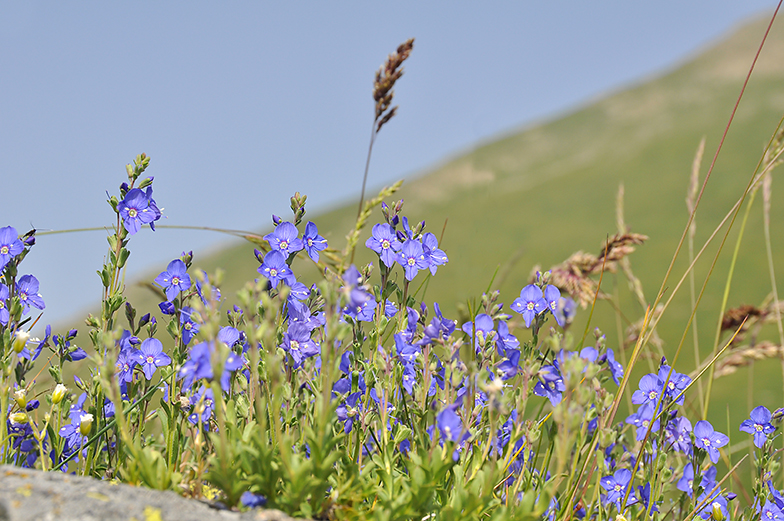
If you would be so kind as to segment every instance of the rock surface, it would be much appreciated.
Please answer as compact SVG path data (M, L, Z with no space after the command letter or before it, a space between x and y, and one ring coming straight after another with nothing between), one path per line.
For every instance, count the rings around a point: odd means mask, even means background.
M175 493L117 484L55 472L44 472L10 466L0 466L0 521L95 521L112 520L135 521L294 521L294 519L278 511L258 509L242 513L216 509L203 502L183 498Z

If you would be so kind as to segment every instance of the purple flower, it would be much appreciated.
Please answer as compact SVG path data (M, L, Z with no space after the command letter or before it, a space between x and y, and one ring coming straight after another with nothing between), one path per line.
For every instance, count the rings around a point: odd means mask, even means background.
M563 316L557 312L559 303L561 297L560 292L557 287L550 285L546 285L544 292L544 298L548 308L555 318L557 323L560 327L564 326Z
M699 448L704 449L708 454L712 462L716 464L719 458L719 448L725 445L729 442L729 438L725 435L715 431L711 424L707 421L701 420L696 423L693 432L695 439L695 445Z
M427 232L422 237L422 241L425 258L432 275L436 275L437 267L443 265L448 262L448 258L444 252L438 248L438 243L434 234Z
M372 229L372 235L365 243L366 247L372 250L378 254L381 260L386 267L391 268L397 258L397 254L401 249L402 245L398 240L392 226L386 223L374 225Z
M740 426L740 431L746 432L754 435L754 443L757 448L762 448L766 441L769 434L775 431L775 427L770 423L771 419L771 414L769 410L763 406L757 406L750 414L750 419L744 421Z
M25 313L28 311L30 306L32 306L40 310L45 309L45 304L39 292L39 282L33 275L23 275L17 282L17 295Z
M553 365L548 365L542 367L539 373L541 380L534 385L533 394L538 396L547 397L553 406L558 405L562 398L562 394L565 389L563 379L557 367Z
M119 381L121 382L130 383L133 378L133 369L139 362L139 356L137 351L131 347L126 349L121 349L116 361L115 372Z
M303 241L297 237L298 232L295 226L289 222L282 222L277 226L273 232L263 237L268 241L273 251L277 251L286 257L303 249L304 245Z
M571 324L576 314L576 303L571 297L561 297L559 300L558 305L554 314L559 325L567 324Z
M397 259L398 263L404 268L406 280L410 281L414 279L419 270L425 269L429 267L424 252L422 244L418 241L410 239L405 241L398 254Z
M311 331L302 323L295 322L290 324L288 329L284 335L283 342L279 347L291 355L295 368L300 366L303 360L316 355L320 353L319 345L314 342L311 338Z
M683 392L691 382L691 378L684 374L679 373L670 369L672 368L663 362L658 371L658 380L667 397L671 399L677 399L676 403L680 405L684 404L684 397Z
M614 357L614 353L612 349L608 348L606 354L606 360L611 373L612 378L616 385L619 385L624 375L624 368L620 363L616 361Z
M188 345L192 339L198 332L200 328L200 324L194 320L194 315L198 316L194 310L190 307L185 307L181 310L180 319L181 332L183 343L184 345Z
M655 406L658 404L662 389L662 384L655 374L647 374L642 377L639 383L639 389L632 394L632 403L637 404L649 403Z
M455 411L456 405L448 406L436 416L436 423L442 439L453 442L460 442L470 436L470 433L465 429L462 421Z
M123 220L123 224L126 230L132 235L138 232L143 224L149 224L154 231L154 222L161 217L161 213L154 201L151 197L152 193L152 187L148 187L147 193L137 188L131 189L117 206L118 213Z
M279 251L273 250L264 257L263 264L256 270L261 274L268 279L272 288L275 288L282 281L288 285L293 284L296 280L291 270L287 264L284 255Z
M191 286L191 281L190 277L187 273L187 269L185 264L182 260L176 259L169 263L166 270L157 276L154 282L164 288L168 301L172 302L180 292L188 290Z
M477 353L479 353L482 347L487 340L498 335L494 330L494 320L487 314L483 313L476 316L474 322L467 322L462 325L462 330L474 339L474 347Z
M784 514L780 508L771 500L767 500L765 505L760 511L760 521L779 520L784 520Z
M267 501L266 497L260 494L255 494L249 491L245 491L240 497L240 501L245 507L250 508L258 508L266 506Z
M197 393L190 397L190 403L192 407L192 411L188 418L188 419L192 424L196 425L200 422L206 426L210 418L211 418L214 407L214 395L211 388L203 387Z
M660 420L658 419L650 426L651 421L654 416L654 406L650 403L645 403L639 408L637 412L627 417L625 421L629 424L636 426L636 439L641 442L645 437L650 427L651 432L658 432L660 428Z
M626 492L629 487L631 481L632 475L631 471L627 469L617 469L612 476L606 476L601 478L600 483L602 488L608 492L604 498L605 504L614 503L620 510L620 505ZM627 502L627 506L637 501L632 491Z
M21 253L24 249L24 245L20 239L19 239L17 231L11 226L0 228L0 273L10 261L12 258Z
M7 325L10 318L10 314L7 308L7 301L9 297L9 291L8 287L4 284L0 283L0 324Z
M525 321L526 327L530 327L531 323L536 316L547 308L547 303L540 288L533 284L525 286L522 290L519 297L512 302L511 309L516 312L521 313Z
M361 409L361 403L358 404L358 400L363 394L360 390L349 395L344 403L338 406L336 410L336 414L339 420L344 423L344 431L346 434L350 433L357 415Z
M667 439L671 446L687 455L691 455L692 449L690 434L692 430L692 426L689 420L684 417L677 417L669 421L666 430Z
M143 341L139 350L136 354L138 362L142 365L143 371L147 380L151 379L157 367L162 367L171 364L171 358L163 352L163 347L161 342L154 338L148 338Z
M311 222L308 222L303 235L304 248L311 259L315 262L319 262L319 252L327 248L327 243L326 239L318 234L318 230L315 224Z

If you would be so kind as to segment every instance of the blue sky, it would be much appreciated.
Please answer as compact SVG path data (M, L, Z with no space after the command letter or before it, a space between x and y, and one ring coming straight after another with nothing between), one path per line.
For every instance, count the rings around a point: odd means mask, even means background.
M3 185L0 226L57 230L111 225L113 217L105 199L124 179L124 165L142 151L152 157L149 173L155 176L155 198L164 211L162 224L209 226L259 231L269 225L271 212L286 216L289 196L296 191L308 194L311 213L358 197L373 114L372 81L375 71L400 42L415 36L416 46L395 92L400 114L382 131L375 146L369 181L372 188L421 173L444 159L504 133L562 114L608 93L670 69L723 36L736 25L775 7L774 0L693 0L574 2L278 2L0 2L0 152ZM38 276L48 309L42 322L55 322L100 299L99 269L107 248L104 232L41 236L20 270ZM228 240L212 232L145 230L132 239L129 276L164 267L184 250L205 253Z

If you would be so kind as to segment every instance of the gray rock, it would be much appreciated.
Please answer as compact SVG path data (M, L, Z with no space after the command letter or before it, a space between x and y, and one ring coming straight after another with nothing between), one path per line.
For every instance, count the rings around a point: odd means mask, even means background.
M44 472L10 466L0 466L0 521L95 521L112 520L135 521L295 521L280 511L258 509L242 513L217 509L204 502L184 498L175 493L117 484L55 472Z

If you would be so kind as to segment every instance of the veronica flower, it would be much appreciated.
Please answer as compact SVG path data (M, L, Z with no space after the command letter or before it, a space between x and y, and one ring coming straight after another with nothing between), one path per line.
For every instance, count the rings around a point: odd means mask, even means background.
M422 242L425 258L432 275L435 275L438 267L448 262L448 258L444 252L438 248L438 243L434 234L427 232L422 237Z
M692 430L692 426L689 420L684 417L676 417L668 422L666 430L667 438L671 446L687 455L691 455L692 449L690 434Z
M410 239L405 241L397 256L397 262L404 268L406 280L410 281L414 279L419 270L425 269L429 267L424 252L422 244L418 241Z
M494 330L494 320L487 314L483 313L476 316L473 322L467 322L462 325L462 330L474 339L474 347L477 353L481 352L482 347L488 339L495 337L497 333Z
M605 504L614 503L619 510L621 503L629 487L631 481L632 475L631 471L627 469L619 469L611 476L601 477L600 484L607 493L604 498ZM626 504L629 505L634 504L637 500L633 492L629 492L629 497Z
M658 372L658 378L660 385L664 391L666 396L672 399L677 398L676 403L680 405L684 404L684 396L683 392L691 382L691 377L672 370L670 366L663 363Z
M561 375L557 367L552 365L542 366L539 375L541 379L534 387L533 394L538 396L547 397L553 406L555 406L560 403L565 386Z
M750 419L744 421L740 426L740 431L746 432L754 435L754 443L757 448L762 448L767 440L768 435L775 431L775 427L770 423L771 419L771 414L769 410L763 406L757 406L750 414Z
M190 307L185 307L181 310L180 317L181 334L182 336L183 344L187 346L195 335L200 331L200 324L194 320L194 315L198 316L196 312Z
M541 289L533 284L525 286L522 290L519 297L512 302L511 309L516 312L521 313L525 321L526 327L530 327L531 323L536 316L548 307Z
M363 393L360 391L351 394L347 397L345 402L338 406L336 410L336 414L339 420L344 423L344 431L346 435L351 432L356 416L361 410L361 402L358 402Z
M279 347L291 355L295 368L300 366L304 359L317 355L320 351L319 345L314 342L311 338L311 331L304 325L300 323L292 323L284 335L283 342Z
M166 270L158 275L154 281L164 289L169 302L172 302L180 292L188 290L191 286L191 281L190 277L187 273L187 269L185 263L179 259L175 259L169 263Z
M146 379L150 380L158 367L162 367L171 364L171 358L163 352L163 346L161 342L154 338L148 338L143 341L139 350L136 354L137 360L142 366Z
M297 237L298 232L295 226L289 222L281 222L273 232L263 237L268 241L273 251L277 251L286 257L303 249L304 245L303 241Z
M32 306L42 311L45 307L45 304L39 292L39 281L32 275L24 275L17 280L17 294L24 313L28 311L31 305Z
M561 327L563 327L565 322L562 314L557 313L559 302L561 297L560 292L557 287L550 285L546 285L544 292L544 298L548 308L555 318L557 323Z
M308 222L303 235L304 248L311 259L315 262L319 262L319 252L325 250L327 247L327 243L326 239L318 234L317 226L313 222Z
M711 424L707 421L702 420L697 422L694 427L693 432L695 439L695 445L707 452L712 462L716 464L719 458L719 452L718 448L724 446L729 442L729 438L725 435L715 431Z
M263 263L257 270L260 274L267 278L272 288L275 288L282 281L289 285L293 284L296 280L293 273L287 264L284 256L280 251L274 250L265 255Z
M7 264L11 261L13 257L20 254L24 249L24 245L18 236L16 229L10 226L0 228L0 273L4 269Z
M125 197L117 206L117 210L123 221L124 228L132 235L138 232L144 224L149 224L154 231L154 222L161 217L161 213L151 196L152 194L152 187L148 187L147 193L136 187L128 191Z
M462 421L455 411L456 405L453 404L448 406L436 415L436 424L442 439L453 442L461 442L470 437L470 433L465 428Z
M7 308L7 301L9 297L9 291L8 287L4 284L0 283L0 324L6 326L10 318L10 314Z
M632 394L632 404L638 404L649 403L655 406L657 405L662 391L661 383L655 375L651 374L647 374L642 377L639 383L639 389Z

